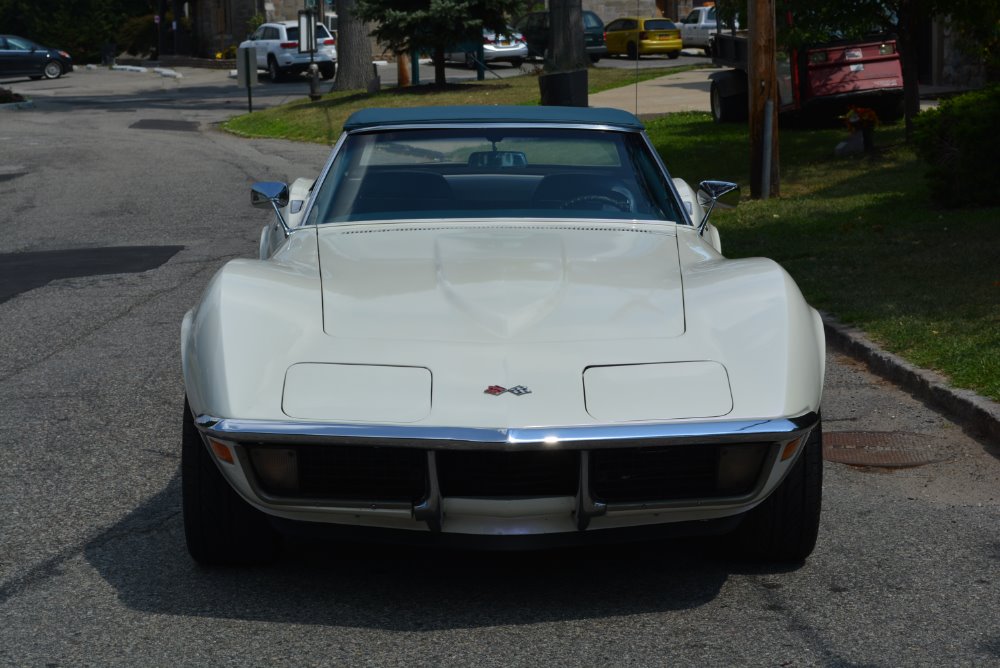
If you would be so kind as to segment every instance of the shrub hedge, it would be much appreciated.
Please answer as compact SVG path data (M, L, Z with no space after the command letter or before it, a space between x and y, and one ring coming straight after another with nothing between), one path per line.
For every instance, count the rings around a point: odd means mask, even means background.
M985 89L961 95L943 102L936 108L922 112L915 120L915 135L917 150L921 158L929 164L928 179L932 197L936 203L949 207L1000 205L1000 129L996 126L1000 120L1000 84Z

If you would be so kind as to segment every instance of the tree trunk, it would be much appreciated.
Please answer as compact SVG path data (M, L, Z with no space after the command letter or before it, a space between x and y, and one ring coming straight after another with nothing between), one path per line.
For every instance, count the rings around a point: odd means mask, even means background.
M549 45L546 57L543 75L538 78L542 105L579 106L588 106L587 79L587 58L584 42L582 9L581 0L550 0L550 18Z
M356 18L354 10L357 0L337 0L336 9L338 16L338 38L337 42L338 62L338 70L333 90L367 90L370 83L375 80L375 73L372 63L371 42L367 25Z
M446 84L445 67L445 52L443 46L436 46L433 55L433 62L435 73L435 85L439 87L444 87Z

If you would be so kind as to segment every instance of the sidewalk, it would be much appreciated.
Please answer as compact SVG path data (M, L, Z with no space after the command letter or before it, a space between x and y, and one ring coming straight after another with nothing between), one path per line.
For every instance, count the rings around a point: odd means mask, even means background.
M707 68L677 73L590 95L589 104L593 107L609 107L628 111L642 118L652 117L666 113L686 111L710 112L709 91L710 87L709 74L719 70L715 68Z

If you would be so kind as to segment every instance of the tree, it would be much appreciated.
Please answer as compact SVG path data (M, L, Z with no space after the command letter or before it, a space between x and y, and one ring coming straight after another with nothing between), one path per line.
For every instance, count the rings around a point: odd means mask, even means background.
M337 0L336 7L338 18L338 72L333 90L347 90L366 89L375 78L372 62L371 42L366 24L356 16L356 0Z
M587 59L584 43L582 5L580 0L550 0L550 16L549 45L544 66L545 72L538 78L542 105L587 106Z
M98 59L104 44L117 42L117 32L130 17L151 13L149 0L48 0L41 2L26 0L0 0L0 25L5 33L16 34L51 47L66 49L78 63Z
M399 53L417 50L432 53L435 70L435 85L445 86L444 53L453 46L472 40L479 40L482 29L506 32L508 17L520 13L525 5L525 0L357 0L356 13L360 19L377 24L372 34L394 52Z

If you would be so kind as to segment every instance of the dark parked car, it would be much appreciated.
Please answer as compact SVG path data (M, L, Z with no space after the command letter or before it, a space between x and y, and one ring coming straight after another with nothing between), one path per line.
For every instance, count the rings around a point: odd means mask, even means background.
M527 42L529 56L544 57L550 42L550 14L547 10L528 13L515 23L515 27L524 37ZM608 53L605 42L604 23L593 11L583 11L584 37L586 51L591 61L595 63Z
M39 45L25 38L12 35L0 35L0 77L17 76L28 76L35 80L43 78L54 79L73 70L72 58L67 52Z

